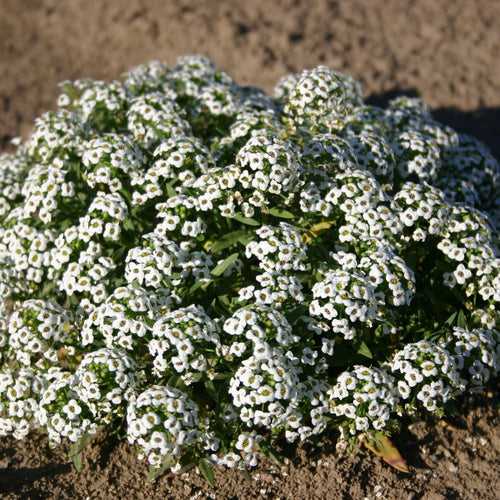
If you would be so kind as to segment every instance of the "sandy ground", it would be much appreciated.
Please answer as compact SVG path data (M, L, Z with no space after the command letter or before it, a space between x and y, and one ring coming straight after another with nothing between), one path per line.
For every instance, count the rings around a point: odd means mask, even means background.
M139 499L170 499L265 500L269 499L294 500L364 499L399 500L454 500L459 499L498 500L498 490L500 439L498 411L494 409L496 403L490 400L479 404L469 405L462 417L436 423L417 422L404 429L395 441L410 466L410 474L399 473L363 450L338 452L333 441L326 440L316 449L299 449L297 453L289 452L284 465L263 464L249 478L236 471L217 471L216 488L212 488L196 473L192 472L179 476L165 475L153 484L146 481L147 469L144 464L137 461L133 451L125 443L117 444L98 440L85 451L84 470L79 474L74 471L61 450L50 451L44 438L36 435L21 443L6 439L0 446L0 491L2 499Z
M189 0L0 0L0 138L5 139L28 128L35 116L53 106L58 81L83 77L115 78L131 66L153 59L173 62L178 55L189 53L205 53L240 82L271 88L281 75L323 63L348 72L363 82L367 94L376 99L394 92L419 92L429 104L439 110L438 117L475 133L494 146L500 120L500 63L500 2L496 0L272 0L231 1L219 0L194 2Z
M0 0L0 147L14 136L28 132L34 117L53 106L59 80L87 77L113 79L131 66L156 58L172 64L178 55L204 52L239 82L262 86L270 90L280 75L324 63L361 79L371 102L382 103L395 94L420 94L432 107L438 119L482 138L500 157L500 60L500 0L354 0L344 1L310 0L194 1L184 0ZM302 450L282 469L263 467L251 481L232 471L217 474L218 489L212 490L195 474L177 478L165 477L153 486L145 483L145 471L127 446L94 445L86 455L86 468L78 477L60 452L48 452L44 438L36 436L20 444L9 440L0 443L0 498L101 498L105 499L174 498L280 498L301 499L374 498L415 499L498 498L500 436L496 406L490 401L469 409L451 427L419 422L397 440L408 458L413 474L403 476L362 452L351 455L337 454L332 443L326 443L321 451Z

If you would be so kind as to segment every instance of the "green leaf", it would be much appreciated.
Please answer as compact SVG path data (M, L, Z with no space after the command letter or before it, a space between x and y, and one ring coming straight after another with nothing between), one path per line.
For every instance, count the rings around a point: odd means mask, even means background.
M173 375L168 379L167 384L168 386L175 387L180 377L179 375Z
M458 314L457 321L457 326L462 327L460 328L468 329L467 320L463 310L460 310Z
M287 219L294 219L295 215L289 211L288 210L280 209L276 207L274 207L269 210L269 214L270 214L276 217Z
M227 380L231 378L232 378L233 375L230 373L218 373L214 375L214 380Z
M288 313L287 314L287 318L289 322L293 324L296 321L307 313L308 309L308 307L304 305L299 305L293 309Z
M359 346L357 352L358 353L370 359L373 359L373 355L371 351L365 342L363 340Z
M242 229L235 231L231 232L223 236L216 242L210 241L205 243L204 248L212 254L216 254L230 247L239 243L244 245L253 237L247 230Z
M201 459L198 465L200 471L203 476L210 485L210 486L215 487L215 477L213 467L211 463L206 459Z
M252 477L249 472L246 468L242 469L241 468L240 472L246 480L251 481L252 481Z
M175 465L175 461L171 455L166 455L161 464L160 467L156 467L150 466L147 477L149 482L153 482L169 468Z
M196 372L198 373L193 373L191 376L191 380L194 382L199 382L202 378L204 374L200 372ZM181 377L177 384L177 388L180 388L185 387L185 384Z
M177 194L174 188L173 187L172 183L168 183L167 185L166 183L166 190L167 194L169 197L173 197Z
M55 284L53 281L46 281L46 282L42 290L42 295L46 297L54 290L56 285Z
M247 225L254 226L260 226L260 223L256 220L252 218L246 217L240 214L235 214L232 218L237 221Z
M216 389L214 382L212 380L209 380L205 381L205 388L209 396L210 396L217 404L219 399L219 395Z
M219 295L217 298L218 302L226 309L229 310L231 307L231 302L229 299L227 295Z
M119 192L123 197L126 200L130 202L131 202L131 196L130 192L126 189L121 189Z
M263 442L259 442L259 447L263 454L278 465L282 465L284 461L283 460L283 459L279 454L272 446L267 443Z
M456 317L458 313L455 311L445 322L446 324L452 326L455 321Z
M205 289L212 283L212 280L200 280L196 282L190 287L190 288L187 293L189 295L200 289L200 288Z
M86 433L77 441L71 446L70 451L70 455L76 454L82 452L85 447L92 441L93 437L93 435Z
M238 240L238 241L241 245L245 246L251 241L254 239L254 234L250 233L247 232L246 234L241 236Z
M64 219L59 225L60 230L62 231L69 228L70 227L74 224L74 220L72 219Z
M238 258L239 254L237 253L233 253L228 257L216 266L211 272L212 275L217 277L222 275L229 267L235 263Z
M79 473L81 472L83 468L82 458L82 454L81 452L72 456L72 461L76 471Z
M123 228L127 231L133 231L134 229L134 225L131 219L130 218L126 218L123 223Z
M84 449L93 439L93 435L86 433L79 440L72 444L69 451L69 455L72 461L77 472L79 473L82 471L83 467L82 457L82 453Z
M332 366L340 367L344 367L349 366L352 362L354 356L356 355L353 350L351 346L343 344L335 345L335 356L333 356L331 363Z

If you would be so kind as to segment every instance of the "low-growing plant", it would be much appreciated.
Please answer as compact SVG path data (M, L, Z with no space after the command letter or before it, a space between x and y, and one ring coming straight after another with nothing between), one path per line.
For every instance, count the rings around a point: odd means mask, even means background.
M37 118L31 136L0 156L0 434L23 438L32 430L43 429L53 444L71 444L74 458L100 429L125 437L151 466L153 476L168 468L176 472L194 464L212 482L212 464L245 469L256 465L260 456L276 457L275 443L309 441L336 429L348 440L368 439L375 450L390 449L387 438L405 416L444 415L453 400L468 390L480 391L498 375L500 359L497 304L500 300L498 244L500 167L485 145L436 122L421 100L403 97L392 100L385 109L365 104L359 82L323 66L283 78L271 96L256 88L238 85L203 56L181 57L172 68L156 61L133 69L119 82L84 80L62 83L57 110Z

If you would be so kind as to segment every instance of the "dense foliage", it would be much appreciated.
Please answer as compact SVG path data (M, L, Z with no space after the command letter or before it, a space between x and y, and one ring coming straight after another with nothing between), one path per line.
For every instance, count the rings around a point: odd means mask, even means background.
M83 443L102 428L124 436L153 467L179 469L184 465L247 467L256 465L259 454L270 454L276 440L305 441L335 428L348 438L379 431L391 433L404 415L443 414L463 391L480 391L500 370L500 341L497 305L500 300L498 244L500 167L483 144L436 122L420 99L396 98L384 109L364 104L359 82L323 66L281 79L272 98L257 88L239 86L202 56L181 57L173 68L156 62L134 68L119 82L84 80L63 83L57 110L37 118L31 137L0 157L0 434L23 438L33 429L45 429L52 444Z

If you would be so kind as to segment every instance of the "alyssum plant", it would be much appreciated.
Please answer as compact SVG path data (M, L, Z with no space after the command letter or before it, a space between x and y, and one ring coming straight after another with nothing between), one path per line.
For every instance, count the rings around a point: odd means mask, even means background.
M500 300L498 244L500 167L481 143L436 122L419 99L396 98L384 109L364 104L360 85L351 78L323 66L281 79L272 97L254 87L239 86L204 57L181 57L173 68L156 62L134 68L119 82L84 80L63 83L57 110L37 118L31 137L0 157L0 434L23 438L33 429L43 429L53 444L75 443L77 451L97 432L106 429L125 437L155 470L177 470L194 463L210 478L212 464L243 468L255 466L260 454L272 455L276 440L305 441L336 428L349 440L394 431L401 416L429 413L441 416L463 391L480 391L499 371L500 357L497 304Z

